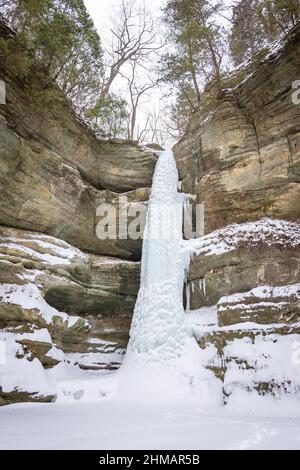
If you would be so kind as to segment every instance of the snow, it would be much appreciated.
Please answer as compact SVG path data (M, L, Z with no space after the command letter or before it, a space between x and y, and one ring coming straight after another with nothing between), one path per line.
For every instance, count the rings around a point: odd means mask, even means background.
M46 357L48 357L54 359L58 361L64 361L65 359L65 355L62 350L58 349L56 346L52 346L52 347L46 355Z
M300 449L300 421L299 406L292 401L288 401L280 408L274 400L259 399L256 395L252 396L239 394L234 396L227 408L207 411L187 404L142 407L136 404L129 404L125 407L123 403L104 400L96 402L63 402L52 404L21 404L0 408L0 422L5 432L0 433L0 449L67 449L124 450L129 449L166 450L237 449L241 450L252 449ZM285 418L293 413L293 419Z
M257 287L247 292L242 293L238 293L231 295L222 297L218 302L218 306L228 303L236 303L251 299L251 298L274 299L279 298L292 297L296 299L300 299L300 283L298 283L289 285L273 287L268 285L262 286ZM260 302L258 305L262 304L269 305L269 302ZM282 304L282 302L276 302L274 306ZM244 307L249 307L249 305ZM217 309L220 310L220 307Z
M14 251L19 251L29 256L29 257L38 259L48 264L56 265L59 264L69 264L69 260L67 259L60 258L52 255L48 253L44 254L38 252L30 248L25 246L21 246L15 243L0 243L0 248L8 248L16 250Z
M48 324L52 323L54 317L60 317L67 323L67 327L69 328L75 325L81 318L77 316L70 316L67 314L59 311L52 307L44 300L38 287L34 284L29 283L24 285L12 284L0 284L0 300L5 303L10 304L18 305L26 310L37 310L42 319ZM88 325L87 321L85 325Z
M26 310L31 310L36 309L39 313L44 321L49 324L51 323L54 317L59 317L64 320L68 320L68 315L64 313L58 311L54 308L48 305L46 301L43 298L37 286L33 284L29 283L24 285L10 284L0 284L0 300L5 303L10 304L18 305Z
M206 256L221 255L234 250L242 246L254 247L264 245L269 246L274 248L279 247L288 247L295 248L300 246L300 224L277 219L264 218L258 221L239 224L233 224L221 229L215 231L203 237L195 239L182 241L182 250L196 256L202 255Z
M178 173L172 151L166 151L161 153L156 166L148 208L143 244L141 274L141 284L134 312L126 355L123 364L118 372L120 396L120 401L125 398L136 402L151 401L165 402L185 400L194 400L204 402L209 406L213 404L219 407L222 403L221 383L212 372L202 367L200 359L201 352L186 320L182 299L182 294L187 263L185 255L180 250L182 239L182 220L185 197L178 193Z
M187 321L191 323L191 325L202 328L208 326L213 327L217 327L218 320L217 317L217 306L215 305L216 306L207 307L203 307L199 309L195 310L187 310L186 314L187 318Z
M57 265L67 265L71 263L74 258L79 257L83 262L88 262L89 260L88 256L83 253L78 249L63 241L50 236L39 234L26 234L26 237L19 237L11 236L9 230L7 230L6 243L0 243L0 248L6 248L21 252L32 258L40 260L46 264ZM24 245L29 242L37 246L37 248L41 248L45 253L35 250L32 248Z
M15 337L16 340L27 340L39 342L52 343L52 340L49 331L45 328L41 329L36 329L31 333L24 333L16 334Z
M79 320L82 320L81 317L75 316L68 316L68 328L70 328L74 326ZM88 325L87 321L86 324Z
M99 352L86 353L80 354L82 353L66 353L64 357L66 361L69 361L76 364L76 363L87 366L92 366L107 365L112 364L119 365L123 362L124 350L122 349L116 349L112 351L105 349Z
M35 269L30 270L24 269L21 274L17 274L17 277L22 280L31 281L31 282L35 281L37 277L45 274L43 271L39 270L33 270Z
M131 265L135 265L140 263L138 262L137 262L129 260L117 258L107 257L102 257L98 255L97 257L96 264L97 266L106 265L111 265L109 264L117 265L121 265L119 264L126 265L124 264Z
M56 385L44 369L40 361L36 358L29 361L19 341L24 340L29 340L33 342L47 343L52 346L46 356L61 361L65 359L63 352L53 345L51 336L47 328L42 328L32 327L32 332L23 332L21 328L15 328L13 332L8 328L0 332L0 342L4 350L1 355L0 374L0 385L3 392L26 392L39 397L48 396L55 396L57 391ZM0 299L2 303L18 305L25 310L34 310L36 315L40 315L42 320L46 323L50 325L55 317L61 317L66 324L66 327L72 327L79 319L79 317L69 317L67 314L59 312L54 308L48 305L42 296L37 286L33 284L20 285L14 284L2 284L0 287Z
M250 50L249 53L249 58L247 59L237 67L235 69L233 75L237 75L237 73L243 72L245 75L244 79L239 81L239 83L234 87L234 91L239 88L257 74L260 69L258 65L257 60L261 54L262 51L265 50L265 55L260 60L260 66L270 60L276 59L283 51L286 46L287 42L287 38L285 33L281 33L281 35L274 41L270 43L266 40L260 45L260 49L258 53L253 56Z
M33 339L40 341L49 339L44 330L39 331L31 335L15 335L11 333L0 332L0 340L5 346L5 359L4 363L0 365L1 383L1 388L4 393L9 393L15 391L23 391L35 394L38 396L46 396L55 394L54 384L48 378L40 361L36 358L29 362L24 355L22 346L16 342L19 339ZM17 354L19 358L16 357Z
M224 386L231 383L237 383L245 387L253 388L253 384L258 383L270 383L274 381L278 384L284 384L287 393L297 393L300 388L300 383L299 364L292 360L293 351L292 344L300 340L300 335L294 334L283 336L275 334L271 334L267 336L260 335L256 336L254 342L248 337L234 340L228 343L224 350L224 359L233 358L237 358L247 364L247 370L237 364L233 361L229 363L225 376L224 382Z

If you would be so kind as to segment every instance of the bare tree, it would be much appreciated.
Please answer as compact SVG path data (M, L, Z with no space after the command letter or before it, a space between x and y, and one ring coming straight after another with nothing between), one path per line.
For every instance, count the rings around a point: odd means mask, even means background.
M151 61L151 57L162 47L158 43L158 39L159 25L153 17L151 13L146 9L145 3L142 4L136 0L121 0L120 6L113 14L111 18L110 37L108 41L104 41L107 59L105 78L101 87L100 98L104 99L108 94L115 79L121 72L124 65L130 63L137 63L144 67L147 61Z
M148 112L144 127L141 131L138 128L138 136L139 142L151 144L157 144L162 147L165 147L168 143L170 141L166 126L164 124L164 120L163 116L165 109L162 112L161 108L158 109L154 107L151 112Z
M129 71L127 75L121 75L126 79L128 87L129 99L129 109L130 109L128 125L128 136L129 140L140 140L141 136L136 134L136 129L138 110L141 103L141 99L146 96L148 96L148 92L152 89L156 87L157 81L151 78L151 74L148 70L148 77L146 80L145 74L141 77L139 73L139 66L137 61L131 61Z

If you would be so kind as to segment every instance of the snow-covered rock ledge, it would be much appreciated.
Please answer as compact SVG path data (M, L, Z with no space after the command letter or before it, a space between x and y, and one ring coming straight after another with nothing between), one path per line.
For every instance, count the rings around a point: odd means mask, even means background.
M300 224L283 220L265 218L258 221L240 224L234 224L215 231L199 239L184 241L182 248L185 256L191 258L186 294L188 307L195 309L205 306L214 305L223 297L241 292L246 292L256 287L267 285L275 287L300 282Z
M184 255L192 256L186 290L188 316L193 331L202 350L203 363L223 381L224 396L230 396L237 391L256 391L261 395L270 394L278 398L288 394L300 397L299 365L300 357L300 224L293 222L265 218L256 222L231 225L195 240L184 241L183 246Z
M0 405L24 401L52 401L60 392L57 387L56 374L66 366L71 375L75 373L80 377L95 371L105 371L118 368L123 359L124 350L127 343L130 317L139 283L139 263L115 258L86 254L62 240L43 234L0 226ZM117 313L122 308L123 316L110 316L111 312Z
M23 284L30 282L38 286L42 292L45 300L59 311L63 310L70 314L85 315L115 315L121 313L129 316L133 310L139 285L140 263L117 258L88 254L60 239L44 234L0 226L0 283Z
M268 285L255 288L245 293L240 293L228 296L222 297L217 304L218 310L218 319L220 325L228 325L243 322L254 321L261 324L280 322L287 324L291 324L300 321L300 283L290 285L275 287Z
M201 350L202 363L222 381L225 400L237 391L255 391L262 395L269 394L278 399L282 399L285 395L292 395L300 401L300 321L287 323L283 317L275 319L273 315L272 298L267 296L271 288L266 286L246 293L231 296L232 301L240 302L239 307L243 318L234 317L235 310L233 310L232 323L224 326L222 322L223 316L222 308L226 299L223 299L215 306L187 312L187 317ZM261 305L264 294L269 302L269 318L264 324L259 316L251 315L251 320L246 321L247 311L246 306L244 306L245 298L253 298L254 292ZM291 286L284 286L274 293L276 299L282 295L300 298L299 284Z
M203 237L186 241L183 242L183 249L188 251L193 255L199 256L202 255L206 256L221 255L238 248L253 247L292 248L300 248L300 224L284 220L265 218L257 221L239 224L233 224L221 229L215 231Z
M0 324L2 328L0 332L0 405L20 401L53 401L56 396L55 386L48 377L46 370L55 366L64 359L64 353L60 348L65 338L72 336L83 338L90 328L86 320L60 312L47 304L37 286L31 283L22 285L14 284L0 284Z

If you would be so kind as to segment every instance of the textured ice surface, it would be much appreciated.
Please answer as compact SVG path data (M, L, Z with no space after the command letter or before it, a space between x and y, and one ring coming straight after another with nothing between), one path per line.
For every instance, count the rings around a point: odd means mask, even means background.
M184 201L184 195L178 193L178 173L172 151L167 151L162 153L156 166L148 209L142 254L141 285L136 304L130 334L130 338L124 362L120 372L122 395L143 401L188 399L193 397L198 400L204 400L221 402L221 385L211 372L201 366L200 350L193 335L185 314L182 301L186 264L185 256L181 249L182 237L182 221Z

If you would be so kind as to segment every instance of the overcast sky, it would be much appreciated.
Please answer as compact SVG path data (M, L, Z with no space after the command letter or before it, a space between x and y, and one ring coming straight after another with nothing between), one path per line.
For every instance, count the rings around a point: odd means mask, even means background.
M102 39L105 35L106 28L109 23L109 18L113 9L117 7L121 0L84 0L86 6ZM151 99L145 96L141 103L138 114L138 121L143 129L148 113L152 113L154 108L158 111L160 107L160 102L162 95L162 91L158 88L151 91ZM166 0L146 0L146 7L154 12L152 14L159 16L161 15L160 9L164 4ZM122 95L126 98L126 85L123 79L120 77L115 80L112 87L112 91Z
M94 21L95 25L99 31L101 36L101 29L106 22L106 20L109 15L112 8L120 3L120 0L83 0L88 10ZM147 0L146 3L147 8L151 8L155 12L159 14L159 10L163 5L165 3L164 0Z

